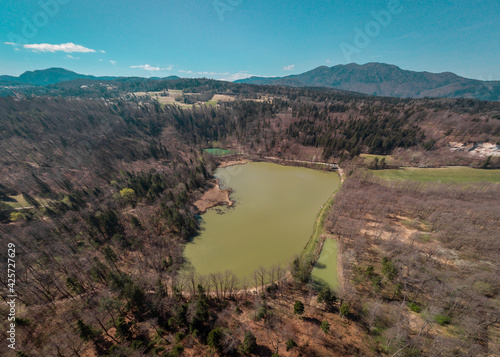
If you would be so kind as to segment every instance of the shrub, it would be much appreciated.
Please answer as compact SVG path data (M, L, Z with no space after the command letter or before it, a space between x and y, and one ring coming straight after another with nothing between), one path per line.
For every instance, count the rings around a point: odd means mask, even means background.
M298 315L302 315L304 313L305 309L304 304L300 301L296 301L294 305L294 313Z
M252 332L249 331L245 333L245 334L243 343L241 347L241 352L244 354L250 354L254 352L256 347L257 347L256 339Z
M266 317L267 311L266 307L265 306L261 306L258 310L257 314L255 318L256 321L259 321Z
M328 304L326 305L332 304L336 301L336 297L329 287L325 287L319 292L317 300L318 302Z
M286 351L288 351L293 348L298 346L297 345L296 343L293 339L289 339L286 343Z
M422 311L422 307L416 303L414 302L410 302L409 301L408 306L413 312L420 313Z
M382 272L391 282L397 275L397 270L393 263L385 257L382 260Z
M442 326L449 324L451 322L451 318L450 317L446 315L441 315L439 314L434 317L434 319L435 321Z
M184 350L184 347L182 345L178 344L174 346L172 350L168 355L170 357L177 357L181 355Z
M341 306L340 309L340 315L341 317L348 316L350 312L350 303L348 302L344 301Z
M10 216L11 221L15 222L18 221L25 221L27 220L27 216L24 213L20 212L12 212L11 211Z
M207 345L215 349L220 350L221 346L221 343L223 335L223 331L221 327L217 327L211 331L208 335L207 340Z
M321 326L322 331L326 334L329 332L330 328L330 324L325 320L326 321L322 321Z
M174 342L178 343L182 341L185 337L185 334L182 332L177 332L174 339Z
M125 201L130 202L134 200L136 196L136 195L134 190L129 188L125 188L121 190L120 191L120 195Z

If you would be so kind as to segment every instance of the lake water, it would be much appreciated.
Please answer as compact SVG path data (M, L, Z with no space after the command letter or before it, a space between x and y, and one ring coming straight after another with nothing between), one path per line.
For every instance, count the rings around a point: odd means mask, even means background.
M323 246L320 256L313 269L311 275L312 279L320 286L329 286L333 290L338 291L339 287L339 284L337 268L337 241L332 239L326 239Z
M231 197L235 204L232 208L212 208L202 215L202 233L185 246L185 256L190 264L202 275L220 271L231 270L240 278L249 277L260 266L268 267L279 264L288 265L295 255L300 254L311 235L317 215L321 207L341 183L337 174L304 168L283 166L269 163L250 163L246 164L218 169L215 174L223 188L229 188L233 190Z

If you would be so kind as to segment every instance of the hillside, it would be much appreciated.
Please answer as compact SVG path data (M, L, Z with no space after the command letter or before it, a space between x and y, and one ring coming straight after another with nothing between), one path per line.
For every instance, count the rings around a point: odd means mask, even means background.
M27 71L17 77L4 75L5 76L0 76L0 84L6 85L13 84L27 84L37 86L45 86L79 79L98 80L109 81L107 80L125 79L128 77L111 77L107 76L99 77L88 75L78 74L78 73L61 68L50 68L43 70ZM172 76L163 79L177 79L180 77ZM158 77L153 79L159 79Z
M437 356L442 346L456 356L482 356L498 352L494 331L498 313L498 273L493 264L475 265L480 258L498 262L498 245L490 237L497 237L498 187L481 183L456 188L384 183L366 175L367 165L384 169L386 161L366 162L364 158L390 155L386 165L425 166L456 165L490 168L500 167L499 159L451 150L449 142L500 142L500 103L463 99L404 99L368 96L331 89L260 86L201 79L152 80L136 79L101 81L75 79L0 99L0 243L6 247L10 243L16 245L16 347L20 356L230 356L301 356L386 356L402 350L402 355ZM324 229L351 253L339 256L343 274L341 291L318 293L310 283L310 269L315 262L307 255L288 267L258 268L262 278L239 281L231 270L208 275L185 270L184 246L204 228L195 204L210 187L219 160L202 150L214 145L240 152L248 161L264 161L269 157L298 160L339 162L345 173L345 185L334 202ZM422 238L440 241L436 248L455 249L468 264L470 292L461 291L458 273L449 272L423 252L415 256L415 270L406 260L413 246L386 244L378 251L376 228L370 225L372 218L386 231L393 231L386 221L398 214L436 226ZM162 101L172 93L191 99L194 104ZM411 315L408 298L422 308L421 318ZM378 263L386 256L394 262L388 275ZM7 339L7 319L1 325L0 338ZM439 302L447 296L457 296L452 305ZM297 301L304 303L303 315L295 313ZM460 220L459 235L454 231L455 215ZM465 329L467 340L461 345L460 334ZM265 276L277 283L265 287ZM6 317L9 313L5 304L0 310ZM480 302L469 308L469 298ZM434 206L446 214L437 217ZM454 283L444 290L442 281ZM418 323L408 327L407 317ZM7 287L6 274L0 280Z
M464 78L449 72L441 73L417 72L402 69L397 66L379 63L370 63L362 65L352 64L330 67L322 66L302 74L283 77L266 78L262 77L253 77L237 81L238 83L293 86L294 87L326 87L357 92L372 95L381 96L418 98L429 97L468 98L495 101L500 100L500 81L481 81Z

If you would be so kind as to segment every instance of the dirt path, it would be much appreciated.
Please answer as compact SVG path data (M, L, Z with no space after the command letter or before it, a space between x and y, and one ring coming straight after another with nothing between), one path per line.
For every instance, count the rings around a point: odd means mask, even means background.
M314 164L327 166L335 169L339 169L338 165L334 163L319 162L311 161L298 160L288 159L283 159L275 157L264 157L265 159L277 161L283 161L300 163L309 164Z
M249 161L245 159L240 159L242 160L233 160L222 162L221 163L218 167L219 168L223 168L231 166L240 165L242 165L248 163Z

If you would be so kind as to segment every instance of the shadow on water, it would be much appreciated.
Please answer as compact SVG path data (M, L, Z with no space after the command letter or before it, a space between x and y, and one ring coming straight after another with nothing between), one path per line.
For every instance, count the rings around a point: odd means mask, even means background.
M313 266L317 269L325 269L328 267L325 264L318 262Z
M330 287L330 285L325 281L321 279L311 279L310 283L309 284L313 291L319 292L325 287Z

